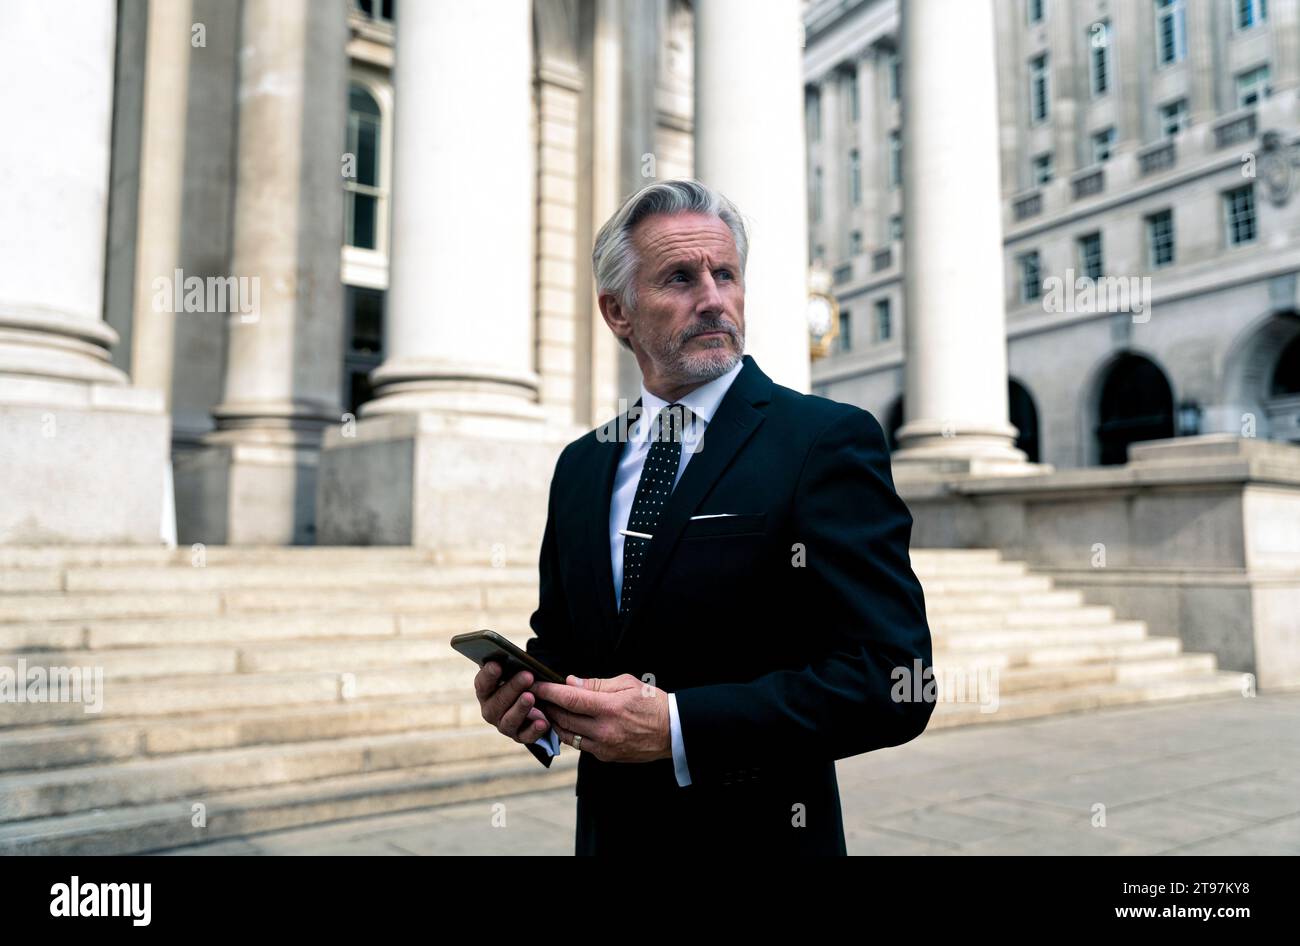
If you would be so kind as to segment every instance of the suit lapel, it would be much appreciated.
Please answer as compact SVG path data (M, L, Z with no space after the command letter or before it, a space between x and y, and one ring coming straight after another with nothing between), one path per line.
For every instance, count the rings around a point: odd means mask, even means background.
M648 548L644 572L637 603L618 623L615 651L621 647L653 593L672 552L689 519L739 451L763 422L765 414L755 406L770 401L772 382L758 367L750 356L744 355L745 366L731 385L706 429L697 452L692 456L671 496ZM608 518L612 486L607 484L603 494L605 549L605 586L609 593L609 613L615 616L613 605L612 572L609 565ZM614 452L616 465L621 450Z

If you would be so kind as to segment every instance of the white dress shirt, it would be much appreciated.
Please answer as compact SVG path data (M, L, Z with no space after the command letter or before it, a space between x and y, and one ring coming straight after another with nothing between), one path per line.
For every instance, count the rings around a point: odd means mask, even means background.
M669 402L649 391L642 382L641 395L642 412L639 419L628 426L628 440L615 475L609 513L610 549L616 608L620 605L623 566L624 538L620 531L626 528L644 464L650 448L651 425L660 411L670 403L685 404L695 416L695 420L684 425L682 433L683 447L674 484L675 488L724 396L743 367L743 360L738 360L736 365L725 374L696 388L675 402ZM680 787L691 783L685 755L675 696L669 693L671 745L675 776ZM553 728L536 743L548 748L554 756L559 752L558 737Z

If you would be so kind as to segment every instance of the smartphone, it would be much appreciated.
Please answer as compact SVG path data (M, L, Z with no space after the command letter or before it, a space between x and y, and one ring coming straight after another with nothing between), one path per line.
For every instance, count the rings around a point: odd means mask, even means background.
M450 641L452 648L468 657L481 667L487 660L495 660L502 666L503 672L500 681L504 683L523 670L529 670L536 681L565 684L565 679L504 637L492 630L484 629L455 635Z

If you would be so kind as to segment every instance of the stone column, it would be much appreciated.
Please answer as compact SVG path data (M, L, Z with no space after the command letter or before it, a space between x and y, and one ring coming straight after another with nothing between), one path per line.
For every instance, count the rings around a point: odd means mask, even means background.
M489 4L449 2L400 3L396 21L394 199L386 362L372 374L378 397L363 407L361 422L328 430L318 500L321 542L329 544L411 544L436 549L444 560L534 561L545 522L549 482L562 438L548 433L538 395L534 345L533 208L532 5L526 0L504 0Z
M1007 375L995 51L992 0L969 0L956 17L951 2L902 3L904 209L906 418L898 433L901 449L892 457L895 469L912 464L935 466L938 471L979 471L1024 465L1025 455L1013 446L1016 430L1008 422ZM960 83L962 95L952 95L954 81Z
M190 0L174 0L149 5L136 245L136 272L133 313L131 374L138 385L161 390L166 405L171 406L176 312L169 306L156 306L158 279L170 284L181 261L181 235L192 17Z
M227 303L228 349L223 401L212 410L218 428L204 439L209 448L177 462L178 509L186 511L179 525L182 541L230 544L300 544L313 542L315 482L322 428L340 418L342 288L340 280L342 225L341 163L344 145L347 58L345 5L339 0L244 0L241 34L234 237L230 273L240 304Z
M888 214L883 212L881 180L882 142L888 131L882 131L880 117L882 104L887 97L887 77L882 74L887 65L883 60L878 49L872 47L857 61L858 87L860 114L855 141L860 156L861 170L862 207L855 217L863 233L863 251L869 254L881 244L888 242Z
M0 4L0 110L14 132L0 137L0 165L8 170L0 184L3 224L0 228L0 496L0 544L157 543L160 538L168 423L158 392L130 387L126 375L110 363L110 350L119 336L102 320L116 31L116 3L106 0L78 5L71 42L67 12L52 4Z
M1273 42L1272 87L1274 97L1290 93L1300 84L1300 0L1273 0L1268 5L1269 27Z
M821 218L820 223L826 249L826 264L832 269L844 262L846 246L842 235L848 212L845 135L844 121L845 109L842 94L843 77L840 68L832 68L825 76L819 86L821 104L822 172ZM742 206L742 213L748 213Z
M1219 114L1216 89L1218 71L1215 67L1215 50L1218 28L1214 8L1215 0L1185 0L1185 14L1190 86L1188 98L1189 118L1196 125L1213 121ZM1270 18L1276 10L1270 8ZM1149 57L1154 61L1154 53Z
M1081 85L1078 76L1087 76L1087 63L1078 58L1087 52L1085 34L1078 30L1072 5L1056 3L1049 6L1047 27L1050 41L1047 47L1048 63L1049 124L1052 130L1054 158L1054 177L1065 179L1081 167L1092 164L1086 130L1081 127L1081 112L1086 111L1087 87ZM1027 58L1024 64L1023 82L1027 82L1028 64ZM987 54L994 57L995 49L991 48ZM944 68L936 63L933 68Z
M809 391L810 379L807 307L807 204L800 9L799 0L769 0L757 16L748 0L698 0L695 9L695 172L698 179L720 190L737 205L749 225L751 243L745 279L746 350L775 381L798 390ZM843 162L844 156L828 152L825 173L830 178L832 161ZM823 122L830 121L824 102Z
M398 8L396 26L394 191L390 287L387 305L386 341L391 354L372 376L378 397L362 408L363 416L438 410L536 418L539 381L534 365L532 284L534 162L531 156L531 15L528 0L507 0L501 3L409 3Z

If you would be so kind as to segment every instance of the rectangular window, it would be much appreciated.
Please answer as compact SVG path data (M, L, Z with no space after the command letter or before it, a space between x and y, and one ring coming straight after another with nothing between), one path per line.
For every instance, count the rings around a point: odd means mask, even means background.
M858 77L856 68L845 71L844 80L847 86L847 96L849 103L849 117L851 123L858 123L860 115L860 107Z
M1095 232L1079 238L1077 242L1081 275L1091 279L1098 279L1102 277L1103 271L1102 242L1100 232Z
M1109 21L1103 20L1092 24L1088 31L1091 94L1094 98L1105 95L1109 88L1109 54L1111 38L1111 29Z
M1044 12L1045 0L1027 0L1027 20L1030 25L1042 22L1044 18Z
M809 87L806 91L805 104L808 141L818 141L820 137L820 108L821 100L819 90L814 87Z
M1112 155L1115 138L1115 129L1111 127L1093 134L1092 138L1093 158L1093 163L1101 163L1109 160Z
M393 0L353 0L353 7L369 19L390 23L393 21Z
M1042 294L1042 284L1039 253L1035 250L1021 254L1017 258L1020 286L1020 302L1027 303L1039 299Z
M892 332L890 299L886 298L876 301L874 305L876 332L876 341L882 342L890 339Z
M343 400L346 409L355 416L360 406L371 399L373 392L368 380L371 372L381 364L384 358L384 322L385 294L382 290L345 285L344 307Z
M849 176L851 204L856 207L860 206L862 197L861 164L860 156L857 149L852 149L849 155Z
M1184 0L1155 0L1157 60L1160 65L1166 65L1181 61L1186 57L1186 34Z
M1253 184L1248 184L1223 193L1226 228L1226 239L1229 246L1241 245L1254 242L1257 236L1257 228Z
M1243 108L1252 106L1271 95L1270 72L1268 65L1263 65L1241 73L1236 78L1236 84L1238 107Z
M1175 248L1172 210L1165 210L1146 217L1148 250L1151 269L1158 268L1173 264Z
M1019 278L1020 302L1031 302L1041 297L1042 285L1039 255L1037 251L1031 251L1017 256L1017 263Z
M1030 61L1030 110L1031 122L1035 124L1047 121L1049 110L1048 65L1048 57L1046 53L1033 57Z
M887 158L888 176L888 187L895 188L901 186L902 171L901 158L901 139L899 130L891 130L888 135L888 154Z
M891 215L889 222L889 240L898 240L902 239L903 233L903 224L901 215Z
M855 256L861 254L863 250L862 232L859 230L853 230L850 235L850 254Z
M1187 99L1179 99L1160 107L1160 122L1162 133L1165 137L1171 137L1176 135L1187 128L1190 120Z
M894 102L899 101L901 88L901 76L900 59L897 51L890 53L887 64L888 88L889 101Z
M813 217L816 222L822 220L823 170L819 167L814 170L813 181Z
M1238 30L1244 30L1258 25L1267 19L1267 7L1266 0L1236 0L1236 8L1235 25Z
M837 338L836 342L838 351L846 352L851 350L852 338L852 330L851 311L847 309L841 309L839 313L839 318Z
M1033 184L1037 186L1043 185L1051 181L1053 177L1053 157L1051 151L1035 156L1032 160L1031 170Z

